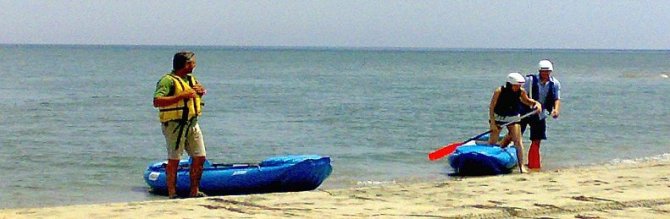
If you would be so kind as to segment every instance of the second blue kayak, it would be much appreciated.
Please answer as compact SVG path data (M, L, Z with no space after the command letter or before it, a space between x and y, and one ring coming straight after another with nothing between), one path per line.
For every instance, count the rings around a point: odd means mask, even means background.
M510 173L517 164L516 148L513 146L502 148L495 146L483 144L471 144L458 147L455 152L448 157L448 161L450 165L455 171L453 175L468 176L497 175Z

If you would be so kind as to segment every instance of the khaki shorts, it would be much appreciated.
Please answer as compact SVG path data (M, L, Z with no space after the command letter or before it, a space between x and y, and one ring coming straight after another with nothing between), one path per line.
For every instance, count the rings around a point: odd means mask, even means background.
M206 156L206 151L201 130L197 122L197 118L195 118L190 121L185 123L182 128L179 121L170 121L162 123L162 131L166 140L166 147L168 154L168 159L176 160L180 159L183 154L184 150L186 150L189 156L194 157ZM181 134L179 133L181 128Z

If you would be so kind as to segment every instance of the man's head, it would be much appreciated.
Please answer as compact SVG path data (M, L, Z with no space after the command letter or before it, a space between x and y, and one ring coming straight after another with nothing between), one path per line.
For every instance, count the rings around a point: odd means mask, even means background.
M196 64L195 59L195 55L193 52L189 51L180 51L174 55L173 62L173 70L177 71L182 69L187 70L188 74L189 73L195 68Z
M539 67L538 72L540 73L540 77L544 79L548 79L553 70L553 64L550 60L544 59L539 62Z
M539 65L539 71L553 71L553 64L550 60L544 59L545 60L541 60L538 65Z

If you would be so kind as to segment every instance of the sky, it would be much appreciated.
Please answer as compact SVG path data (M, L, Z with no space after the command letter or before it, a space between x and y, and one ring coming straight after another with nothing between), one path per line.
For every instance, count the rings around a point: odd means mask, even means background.
M185 1L133 0L0 0L0 44L79 44L112 45L181 45L303 47L427 48L527 48L570 49L646 49L669 50L670 44L670 0L563 0L559 1L527 0L502 1L486 0L451 1L447 0L299 0L263 0L212 1L198 0Z

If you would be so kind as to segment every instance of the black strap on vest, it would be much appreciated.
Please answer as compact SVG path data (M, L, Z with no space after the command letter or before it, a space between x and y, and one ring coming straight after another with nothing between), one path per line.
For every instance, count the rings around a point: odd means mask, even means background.
M189 84L190 87L193 88L197 81L194 80L194 77L190 76L192 75L187 75L187 80ZM196 102L194 100L193 104L194 104L195 115L197 116L199 112L198 111L198 107L201 107L199 106L195 106ZM201 102L202 104L202 99Z
M179 130L177 139L175 149L179 149L179 144L181 140L182 134L186 125L187 125L189 111L188 106L188 102L189 98L183 99L184 103L183 102L184 107L171 108L160 111L164 111L177 110L182 109L182 117L179 121L178 128ZM184 90L184 85L181 81L180 79L173 75L169 74L168 75L174 78L178 83L180 87ZM175 86L177 86L176 83Z

